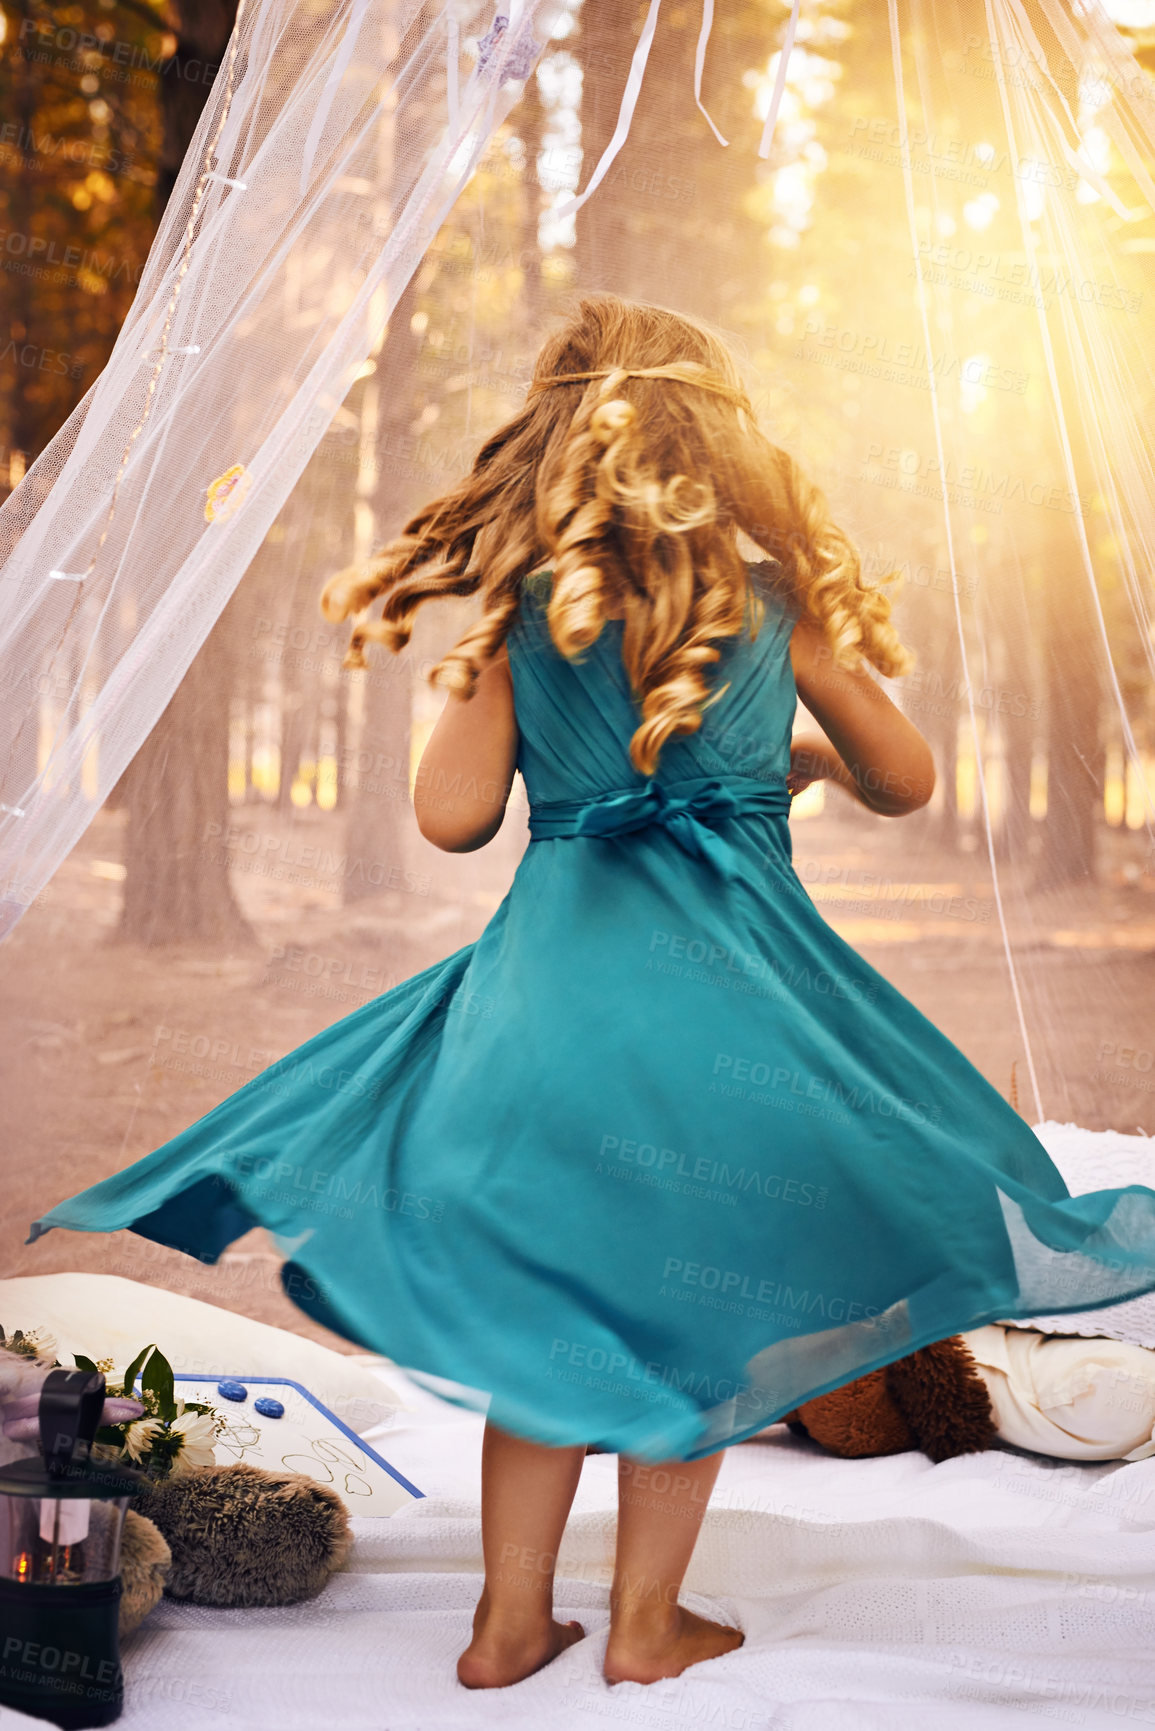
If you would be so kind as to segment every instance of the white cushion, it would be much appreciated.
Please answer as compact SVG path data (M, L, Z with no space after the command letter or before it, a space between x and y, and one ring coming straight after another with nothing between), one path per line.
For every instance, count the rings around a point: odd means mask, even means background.
M76 1351L95 1360L111 1356L118 1370L124 1370L142 1347L155 1342L177 1372L282 1377L299 1383L359 1435L388 1422L406 1403L362 1357L354 1360L304 1337L191 1298L119 1276L76 1272L0 1280L0 1324L8 1333L17 1328L46 1330L56 1339L58 1359L68 1365Z
M962 1335L990 1395L999 1438L1020 1448L1071 1460L1142 1460L1155 1453L1155 1352L1133 1344L1107 1339L1064 1338L990 1325Z

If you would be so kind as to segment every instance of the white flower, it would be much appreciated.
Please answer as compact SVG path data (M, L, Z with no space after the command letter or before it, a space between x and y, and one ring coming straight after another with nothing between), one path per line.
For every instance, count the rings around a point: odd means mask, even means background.
M0 1346L4 1351L40 1361L45 1361L51 1366L57 1357L57 1342L55 1336L41 1327L6 1332L0 1328Z
M157 1438L163 1434L164 1426L160 1420L151 1416L145 1416L130 1423L124 1433L124 1450L134 1462L142 1460L151 1450Z
M195 1468L215 1465L213 1444L216 1428L211 1415L186 1410L181 1409L169 1428L171 1435L180 1439L180 1448L173 1461L172 1472L178 1474Z

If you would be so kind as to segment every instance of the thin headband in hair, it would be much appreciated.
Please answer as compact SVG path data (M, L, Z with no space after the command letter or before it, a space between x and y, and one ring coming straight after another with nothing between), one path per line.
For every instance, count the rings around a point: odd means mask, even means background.
M673 363L662 366L635 368L619 367L571 374L550 376L532 381L528 393L531 397L552 386L591 381L610 377L665 378L694 386L724 397L752 415L753 411L747 395L741 388L732 386L719 375L703 368L701 372L691 370L697 363Z

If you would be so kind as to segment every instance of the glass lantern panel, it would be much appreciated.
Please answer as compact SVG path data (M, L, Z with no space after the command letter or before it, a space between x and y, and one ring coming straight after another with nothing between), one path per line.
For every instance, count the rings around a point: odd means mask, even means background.
M118 1573L122 1530L129 1499L125 1497L103 1500L0 1495L0 1578L42 1585L76 1585L111 1579Z

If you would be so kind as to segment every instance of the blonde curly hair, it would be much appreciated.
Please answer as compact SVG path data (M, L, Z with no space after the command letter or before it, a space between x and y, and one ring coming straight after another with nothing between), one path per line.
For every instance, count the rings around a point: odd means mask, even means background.
M722 641L760 624L761 604L738 546L739 529L775 561L772 579L789 601L821 626L836 666L857 669L865 660L888 677L908 671L914 662L890 623L891 601L881 588L864 582L857 551L830 519L824 497L789 456L760 432L730 350L705 324L661 308L602 295L581 299L575 318L540 351L525 406L484 444L466 478L424 508L365 566L347 568L326 583L320 607L330 621L360 615L383 593L382 616L357 621L344 665L365 668L365 645L373 640L397 652L409 641L417 608L436 597L481 594L482 614L429 678L468 699L482 667L502 646L518 614L525 579L548 564L553 580L546 621L560 654L575 659L597 639L608 617L623 618L623 659L642 717L629 749L637 771L651 776L666 738L698 730L704 708L719 696L709 681Z

